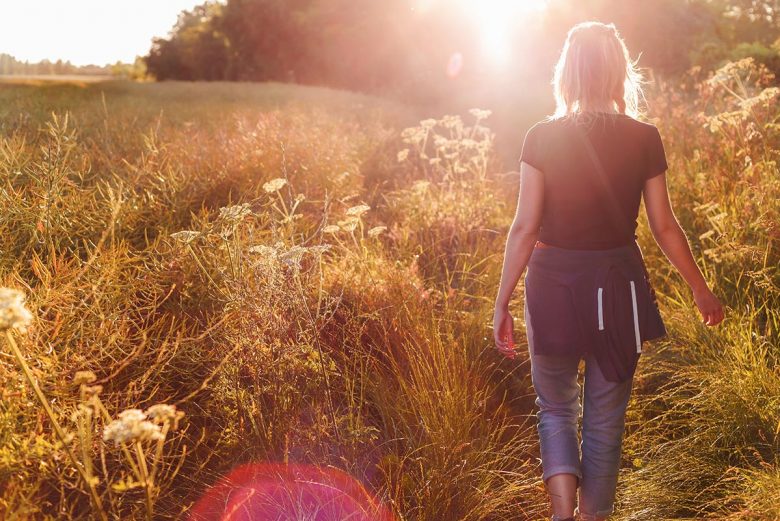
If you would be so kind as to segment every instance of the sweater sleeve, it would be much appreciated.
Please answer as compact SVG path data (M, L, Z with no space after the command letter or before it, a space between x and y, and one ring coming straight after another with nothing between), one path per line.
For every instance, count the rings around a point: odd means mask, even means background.
M648 179L664 173L668 168L664 146L659 132L656 126L652 128L646 150L646 158L647 162L645 171L646 173L645 178Z
M541 171L544 171L545 164L543 150L540 140L540 125L537 123L528 130L525 137L519 162L525 162L530 165Z

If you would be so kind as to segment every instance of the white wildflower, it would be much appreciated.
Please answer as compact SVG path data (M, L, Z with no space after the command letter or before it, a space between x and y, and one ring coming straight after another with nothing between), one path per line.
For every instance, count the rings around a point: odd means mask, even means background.
M456 115L445 115L441 121L443 126L447 128L454 128L462 125L462 121L460 117Z
M445 137L440 135L436 135L435 137L434 135L434 146L438 148L442 148L446 147L450 144L450 140L449 139Z
M185 230L171 234L170 237L184 244L188 244L192 242L196 239L201 236L201 232Z
M401 132L402 141L409 144L418 144L422 142L425 138L426 134L425 130L419 127L408 127Z
M434 127L437 123L437 120L430 118L420 121L420 126L424 129L430 129Z
M139 409L129 409L120 413L118 419L114 420L105 427L103 437L104 441L112 441L116 444L124 443L132 441L142 441L159 440L164 438L159 425L146 420L147 415Z
M367 234L371 237L375 237L383 232L388 228L385 226L375 226L368 230Z
M276 258L278 255L278 250L274 247L266 245L254 245L247 250L251 253L256 253L268 258Z
M308 247L308 251L315 254L320 255L326 251L330 250L333 246L330 244L320 244L322 245L317 245Z
M295 245L286 252L280 256L280 260L285 264L291 267L300 268L300 262L304 254L307 250L306 248L298 245Z
M252 212L248 203L219 208L220 215L219 218L224 221L239 222Z
M486 119L488 117L492 114L492 111L490 110L474 108L469 110L470 114L471 114L478 120Z
M271 193L276 192L287 184L287 180L283 178L276 178L263 184L263 188L267 193Z
M32 314L24 307L25 295L20 291L9 288L0 288L0 330L5 330L14 328L22 332L26 332L26 327L32 320Z
M406 160L408 158L409 154L409 149L404 149L400 151L399 151L397 155L397 158L398 162L402 162Z
M337 225L327 225L322 229L323 233L333 234L337 233L342 229Z
M171 422L173 430L178 429L178 422L184 415L184 411L178 411L174 405L162 404L156 404L147 409L146 412L147 416L159 423Z
M358 217L367 211L371 209L371 207L362 203L361 205L357 205L350 208L346 210L346 216L354 216Z
M356 216L351 216L345 220L341 220L337 222L338 226L342 229L346 231L350 231L350 232L354 231L357 226L359 220Z

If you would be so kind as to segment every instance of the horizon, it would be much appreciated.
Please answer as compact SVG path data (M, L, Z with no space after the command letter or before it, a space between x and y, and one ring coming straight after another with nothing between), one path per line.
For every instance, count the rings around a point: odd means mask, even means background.
M145 56L151 47L152 38L166 36L176 22L180 11L191 9L202 2L197 0L138 0L132 3L94 0L72 0L66 3L55 0L29 0L23 3L11 3L5 7L5 19L9 22L4 31L0 32L0 54L7 54L22 62L37 63L46 60L55 63L59 60L79 67L88 66L108 66L118 62L133 63L137 56Z

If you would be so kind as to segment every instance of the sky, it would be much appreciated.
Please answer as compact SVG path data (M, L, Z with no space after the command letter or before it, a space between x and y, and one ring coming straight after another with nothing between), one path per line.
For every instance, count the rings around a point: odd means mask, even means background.
M204 0L0 0L2 7L0 22L0 53L10 54L22 61L36 62L44 59L70 61L75 65L94 64L98 65L111 64L117 61L133 62L136 56L147 54L153 37L166 35L175 23L179 12L199 4Z

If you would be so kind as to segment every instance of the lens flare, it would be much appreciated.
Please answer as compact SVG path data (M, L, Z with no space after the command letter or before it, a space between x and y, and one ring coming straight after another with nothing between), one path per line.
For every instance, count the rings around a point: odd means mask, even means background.
M446 71L447 75L451 78L457 77L460 73L463 67L463 56L460 52L456 52L451 55L447 65Z
M189 517L190 521L250 521L284 519L303 519L313 521L339 521L348 519L354 521L397 521L392 513L369 494L359 482L344 472L334 469L302 464L289 464L261 463L244 465L235 469L207 492L196 504Z

